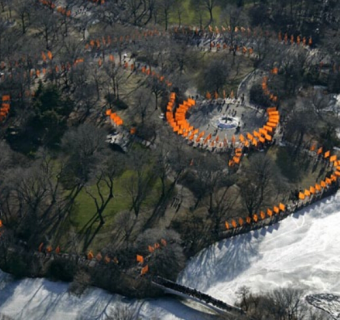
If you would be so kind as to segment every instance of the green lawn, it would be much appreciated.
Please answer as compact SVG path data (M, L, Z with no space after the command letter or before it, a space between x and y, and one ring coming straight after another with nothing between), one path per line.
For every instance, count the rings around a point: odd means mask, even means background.
M116 213L131 209L131 199L124 187L124 181L132 175L132 171L125 171L114 183L114 197L104 211L104 215L105 225L101 228L100 232L108 232L112 227ZM76 232L81 232L84 227L93 217L96 213L96 208L93 199L87 194L85 190L82 190L77 197L75 209L70 216L70 226L74 228ZM152 188L144 202L141 209L146 209L154 206L159 199L161 186L160 180L157 179L152 183L151 188ZM97 195L96 186L92 186L88 188L93 195Z
M184 0L183 2L182 0L181 14L182 26L199 26L199 24L198 20L195 15L195 11L190 5L190 0ZM213 10L213 15L214 21L210 24L213 26L221 26L221 21L220 17L221 13L221 8L217 5ZM178 14L175 9L174 11L170 17L169 22L170 25L177 25L177 27L179 23ZM205 27L209 20L209 15L208 10L204 10L203 24Z

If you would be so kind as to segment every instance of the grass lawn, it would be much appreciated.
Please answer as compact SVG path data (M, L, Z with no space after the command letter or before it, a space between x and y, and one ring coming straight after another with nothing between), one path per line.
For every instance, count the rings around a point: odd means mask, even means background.
M195 26L199 27L199 25L198 20L195 15L195 11L190 5L190 0L184 0L183 2L182 0L181 14L182 26ZM210 24L213 26L221 26L221 21L220 17L221 13L221 7L219 6L215 6L213 10L213 15L214 21ZM179 22L178 15L176 11L175 10L170 17L169 22L170 25L177 25L178 27ZM205 27L209 20L209 15L208 10L204 10L203 21L203 26Z
M104 211L104 218L105 222L104 226L100 229L99 233L104 233L110 231L114 223L115 215L119 212L130 210L131 206L131 199L124 187L124 181L130 177L133 171L125 171L114 183L114 197ZM83 232L84 227L93 217L96 213L96 208L93 199L87 194L85 190L82 190L77 197L75 210L70 214L70 227L74 228L75 232ZM161 181L158 179L151 184L151 189L142 206L142 210L146 210L154 206L157 202L159 198L161 189ZM97 195L96 185L88 188L91 193Z

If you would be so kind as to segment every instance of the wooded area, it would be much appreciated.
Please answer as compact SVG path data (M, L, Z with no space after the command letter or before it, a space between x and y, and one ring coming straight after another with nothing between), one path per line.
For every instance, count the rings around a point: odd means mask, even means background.
M67 5L57 1L43 0L2 0L0 4L0 138L0 268L19 276L46 276L73 282L76 292L90 283L125 295L142 297L161 294L155 289L150 289L150 279L156 275L175 281L190 256L223 237L226 231L272 219L300 204L306 205L331 188L337 188L340 174L339 153L332 148L340 145L337 133L339 120L340 66L338 37L340 4L335 1L318 1L164 0L67 1ZM223 129L215 124L217 118L228 126L232 119L236 128Z

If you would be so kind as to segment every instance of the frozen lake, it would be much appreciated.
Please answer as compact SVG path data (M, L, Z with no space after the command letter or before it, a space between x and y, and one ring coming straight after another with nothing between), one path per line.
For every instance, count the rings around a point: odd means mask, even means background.
M340 231L340 192L338 194L299 212L273 226L219 242L201 252L189 262L186 268L179 277L178 282L205 292L228 303L234 303L236 299L235 291L240 287L245 285L251 288L254 293L287 286L307 289L307 293L340 293ZM49 319L54 320L103 319L112 312L116 305L123 304L130 307L135 306L140 319L163 319L167 320L182 319L192 320L203 317L199 312L171 298L164 298L155 300L133 301L117 295L111 295L101 289L91 289L81 298L69 295L67 291L68 285L60 282L56 283L41 279L28 279L13 281L7 274L0 272L0 312L15 319Z

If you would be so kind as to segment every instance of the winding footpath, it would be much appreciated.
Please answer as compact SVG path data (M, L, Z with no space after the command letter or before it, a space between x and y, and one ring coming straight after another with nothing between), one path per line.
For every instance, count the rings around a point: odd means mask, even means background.
M233 135L231 142L225 138L215 137L191 125L188 119L188 111L196 106L196 101L189 97L185 100L180 102L174 91L169 93L169 98L165 116L168 125L174 133L181 136L193 147L209 147L213 150L217 149L221 152L230 153L231 157L226 157L226 165L231 170L237 170L241 164L245 149L251 148L255 150L261 149L264 145L272 143L274 135L280 127L280 112L277 107L279 97L271 91L268 81L268 75L264 75L261 80L262 90L272 103L266 112L267 119L266 124L256 130L245 134ZM320 199L337 190L340 176L340 162L331 150L324 150L322 146L313 145L311 149L313 156L328 162L333 171L330 176L304 190L299 192L297 203L279 203L275 206L251 215L246 218L239 217L225 221L221 233L221 237L230 237L253 230L261 228L266 225L270 225L290 215L300 208ZM85 46L84 53L85 57L103 47L109 49L117 46L126 46L135 41L142 41L148 37L161 37L166 35L157 30L149 30L147 31L138 31L134 34L112 39L108 37L89 40ZM167 76L160 74L149 66L138 66L134 63L122 62L119 56L119 63L112 52L96 60L99 69L105 64L117 66L132 74L139 74L156 79L163 86L164 90L171 90L173 84ZM28 76L34 80L40 79L48 74L60 75L85 62L84 57L62 64L55 61L51 51L41 53L43 67L30 70ZM220 34L220 30L209 29L206 44L209 50L232 50L236 53L250 56L255 54L253 48L231 43L223 43L214 33ZM220 305L224 309L228 311L237 311L235 308L215 299L193 289L172 283L165 279L154 279L155 284L177 291L183 291L199 300L211 303L216 306ZM113 258L89 251L85 260L94 264L99 263L117 263ZM12 96L4 93L0 110L0 121L5 121L9 114ZM111 110L106 110L106 115L114 127L124 126L124 120L118 113ZM46 6L69 18L71 17L71 11L64 8L56 8L52 1L40 0L41 4ZM305 38L290 36L290 45L311 45L311 38L309 41ZM147 275L148 269L147 259L136 257L141 275ZM162 244L153 245L149 250L150 254L166 245L166 238ZM280 36L282 45L288 45L289 35ZM198 36L198 30L183 30L182 33L191 33L193 37ZM281 71L275 66L270 70L271 75L278 75ZM165 36L180 34L180 30L175 28ZM250 28L240 28L241 33L249 36ZM208 97L218 98L218 93L209 93ZM47 253L53 255L53 248L47 247ZM27 91L25 95L30 96L33 92ZM132 128L125 128L133 135ZM60 255L59 247L55 254ZM222 32L232 32L227 29ZM43 251L43 245L38 250ZM222 98L226 99L225 92ZM241 85L240 90L244 90ZM1 223L0 228L4 228Z

